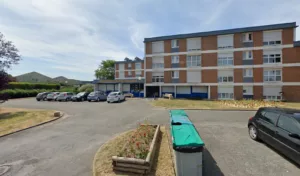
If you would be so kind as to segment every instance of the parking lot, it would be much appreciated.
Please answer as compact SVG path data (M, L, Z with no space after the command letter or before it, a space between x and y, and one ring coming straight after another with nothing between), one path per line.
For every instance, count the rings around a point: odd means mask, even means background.
M38 102L32 98L9 101L0 106L23 108L44 109L51 109L64 111L68 116L55 122L18 133L6 137L0 138L0 165L6 165L10 166L10 175L91 175L91 168L94 155L100 146L115 135L122 132L136 127L138 123L144 122L146 118L151 123L168 124L169 118L167 110L159 108L154 108L149 105L147 100L130 100L120 103L109 104L105 102ZM208 176L223 175L254 175L275 176L277 175L300 176L300 171L296 166L266 145L253 141L248 137L247 128L247 121L249 117L254 115L255 112L247 111L236 112L230 111L186 111L194 123L205 143L207 149L204 154L204 175Z

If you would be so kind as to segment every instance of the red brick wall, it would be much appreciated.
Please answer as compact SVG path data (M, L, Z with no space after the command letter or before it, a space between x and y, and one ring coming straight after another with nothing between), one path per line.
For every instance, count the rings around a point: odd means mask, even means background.
M253 79L254 83L259 82L263 82L263 68L253 68Z
M210 86L210 99L211 99L213 100L218 99L218 90L217 86Z
M164 43L164 52L167 53L171 53L171 40L165 40Z
M147 57L146 60L146 69L152 69L152 58L151 57Z
M115 78L119 78L119 72L115 72Z
M263 99L263 86L253 86L253 99L254 99L258 100Z
M243 99L243 86L234 86L234 97L236 100L240 100Z
M182 52L186 52L187 50L187 44L186 39L179 39L179 51Z
M179 73L179 83L186 83L187 81L187 71L185 70L180 70Z
M146 54L152 54L152 42L147 42L146 45Z
M201 38L201 42L202 50L216 50L217 48L217 36L206 36L208 37L203 37Z
M243 81L243 69L234 69L234 82L237 83L242 83Z
M283 98L288 101L297 102L295 101L299 102L300 100L300 86L283 86L282 89L283 94Z
M263 46L263 32L261 31L256 31L258 32L253 32L253 43L254 47Z
M283 82L300 82L300 67L283 67L282 70L282 78Z
M241 51L235 51L234 54L234 65L244 65L242 64L243 56L243 52Z
M119 70L119 64L117 62L115 65L115 69L118 70Z
M171 68L171 56L164 56L164 68Z
M217 66L217 53L205 53L203 54L202 55L202 67Z
M282 32L282 44L293 44L294 42L294 28L290 28L288 29L283 29Z
M258 65L263 64L263 50L253 50L253 63L254 65Z
M300 47L294 47L292 48L283 48L282 51L282 62L285 63L300 63Z
M179 64L180 68L186 68L186 55L179 55Z
M242 44L242 33L237 33L235 34L234 35L234 48L239 48L243 47Z
M152 83L152 72L146 72L146 83Z
M217 70L215 69L213 70L202 70L202 77L201 79L203 83L217 83Z
M164 71L164 83L172 83L171 72L173 71Z

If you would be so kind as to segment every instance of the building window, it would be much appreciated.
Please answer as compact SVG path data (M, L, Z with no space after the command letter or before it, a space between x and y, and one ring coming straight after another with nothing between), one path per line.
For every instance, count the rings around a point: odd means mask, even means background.
M281 44L282 32L283 31L264 31L263 34L263 45L279 45Z
M162 41L160 42L152 42L152 53L164 53L164 42Z
M129 77L132 76L132 72L130 71L128 71L128 75Z
M246 77L253 77L253 69L244 69L243 72L243 76Z
M187 39L187 51L194 51L201 50L201 38L191 38Z
M155 69L164 68L164 63L152 63L152 69Z
M131 69L131 63L126 64L128 65L128 69Z
M164 76L152 76L152 82L164 82Z
M218 82L233 82L233 76L219 76L218 78Z
M218 93L218 99L233 99L233 93Z
M179 56L171 56L171 60L172 64L176 64L179 63Z
M135 69L141 69L141 63L135 63Z
M174 79L178 79L179 77L179 71L172 71L172 78Z
M194 56L187 56L187 67L197 67L201 66L201 56L197 55L192 55Z
M282 99L281 96L264 96L265 101L266 100L273 101L278 101Z
M271 81L281 81L282 77L281 74L281 70L265 70L264 73L264 81L268 82Z
M217 37L218 50L219 49L226 49L233 48L233 35L221 35Z
M218 57L218 66L224 66L233 65L233 57Z
M243 60L252 60L253 59L252 55L253 57L252 51L243 51Z
M252 33L245 33L242 35L243 41L244 42L252 42Z
M253 86L243 86L243 95L253 95Z
M281 63L281 54L264 54L263 57L263 61L264 63L268 63L272 64L273 63Z
M179 40L175 39L171 41L172 48L179 48Z
M136 77L140 77L142 74L142 72L140 71L135 71L135 73Z

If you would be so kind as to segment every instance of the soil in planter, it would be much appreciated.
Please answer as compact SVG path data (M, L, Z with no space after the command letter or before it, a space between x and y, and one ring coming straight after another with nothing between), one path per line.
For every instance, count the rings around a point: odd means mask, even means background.
M133 158L142 159L146 159L152 140L153 139L156 127L155 126L147 125L140 125L134 133L130 138L128 142L124 145L123 149L119 152L117 156L122 157Z

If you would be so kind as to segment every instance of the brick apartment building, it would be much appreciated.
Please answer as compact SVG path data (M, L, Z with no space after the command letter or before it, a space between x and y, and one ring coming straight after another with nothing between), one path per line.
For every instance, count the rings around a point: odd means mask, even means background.
M277 100L284 99L290 101L300 101L300 41L295 42L295 30L297 26L295 22L288 23L260 26L205 32L165 36L149 38L144 38L145 48L145 60L144 65L139 65L144 61L127 63L119 62L116 65L116 79L136 79L137 74L145 76L144 93L144 97L150 97L155 94L160 96L165 93L172 93L174 97L178 98L185 97L195 97L213 99L238 99L247 98Z

